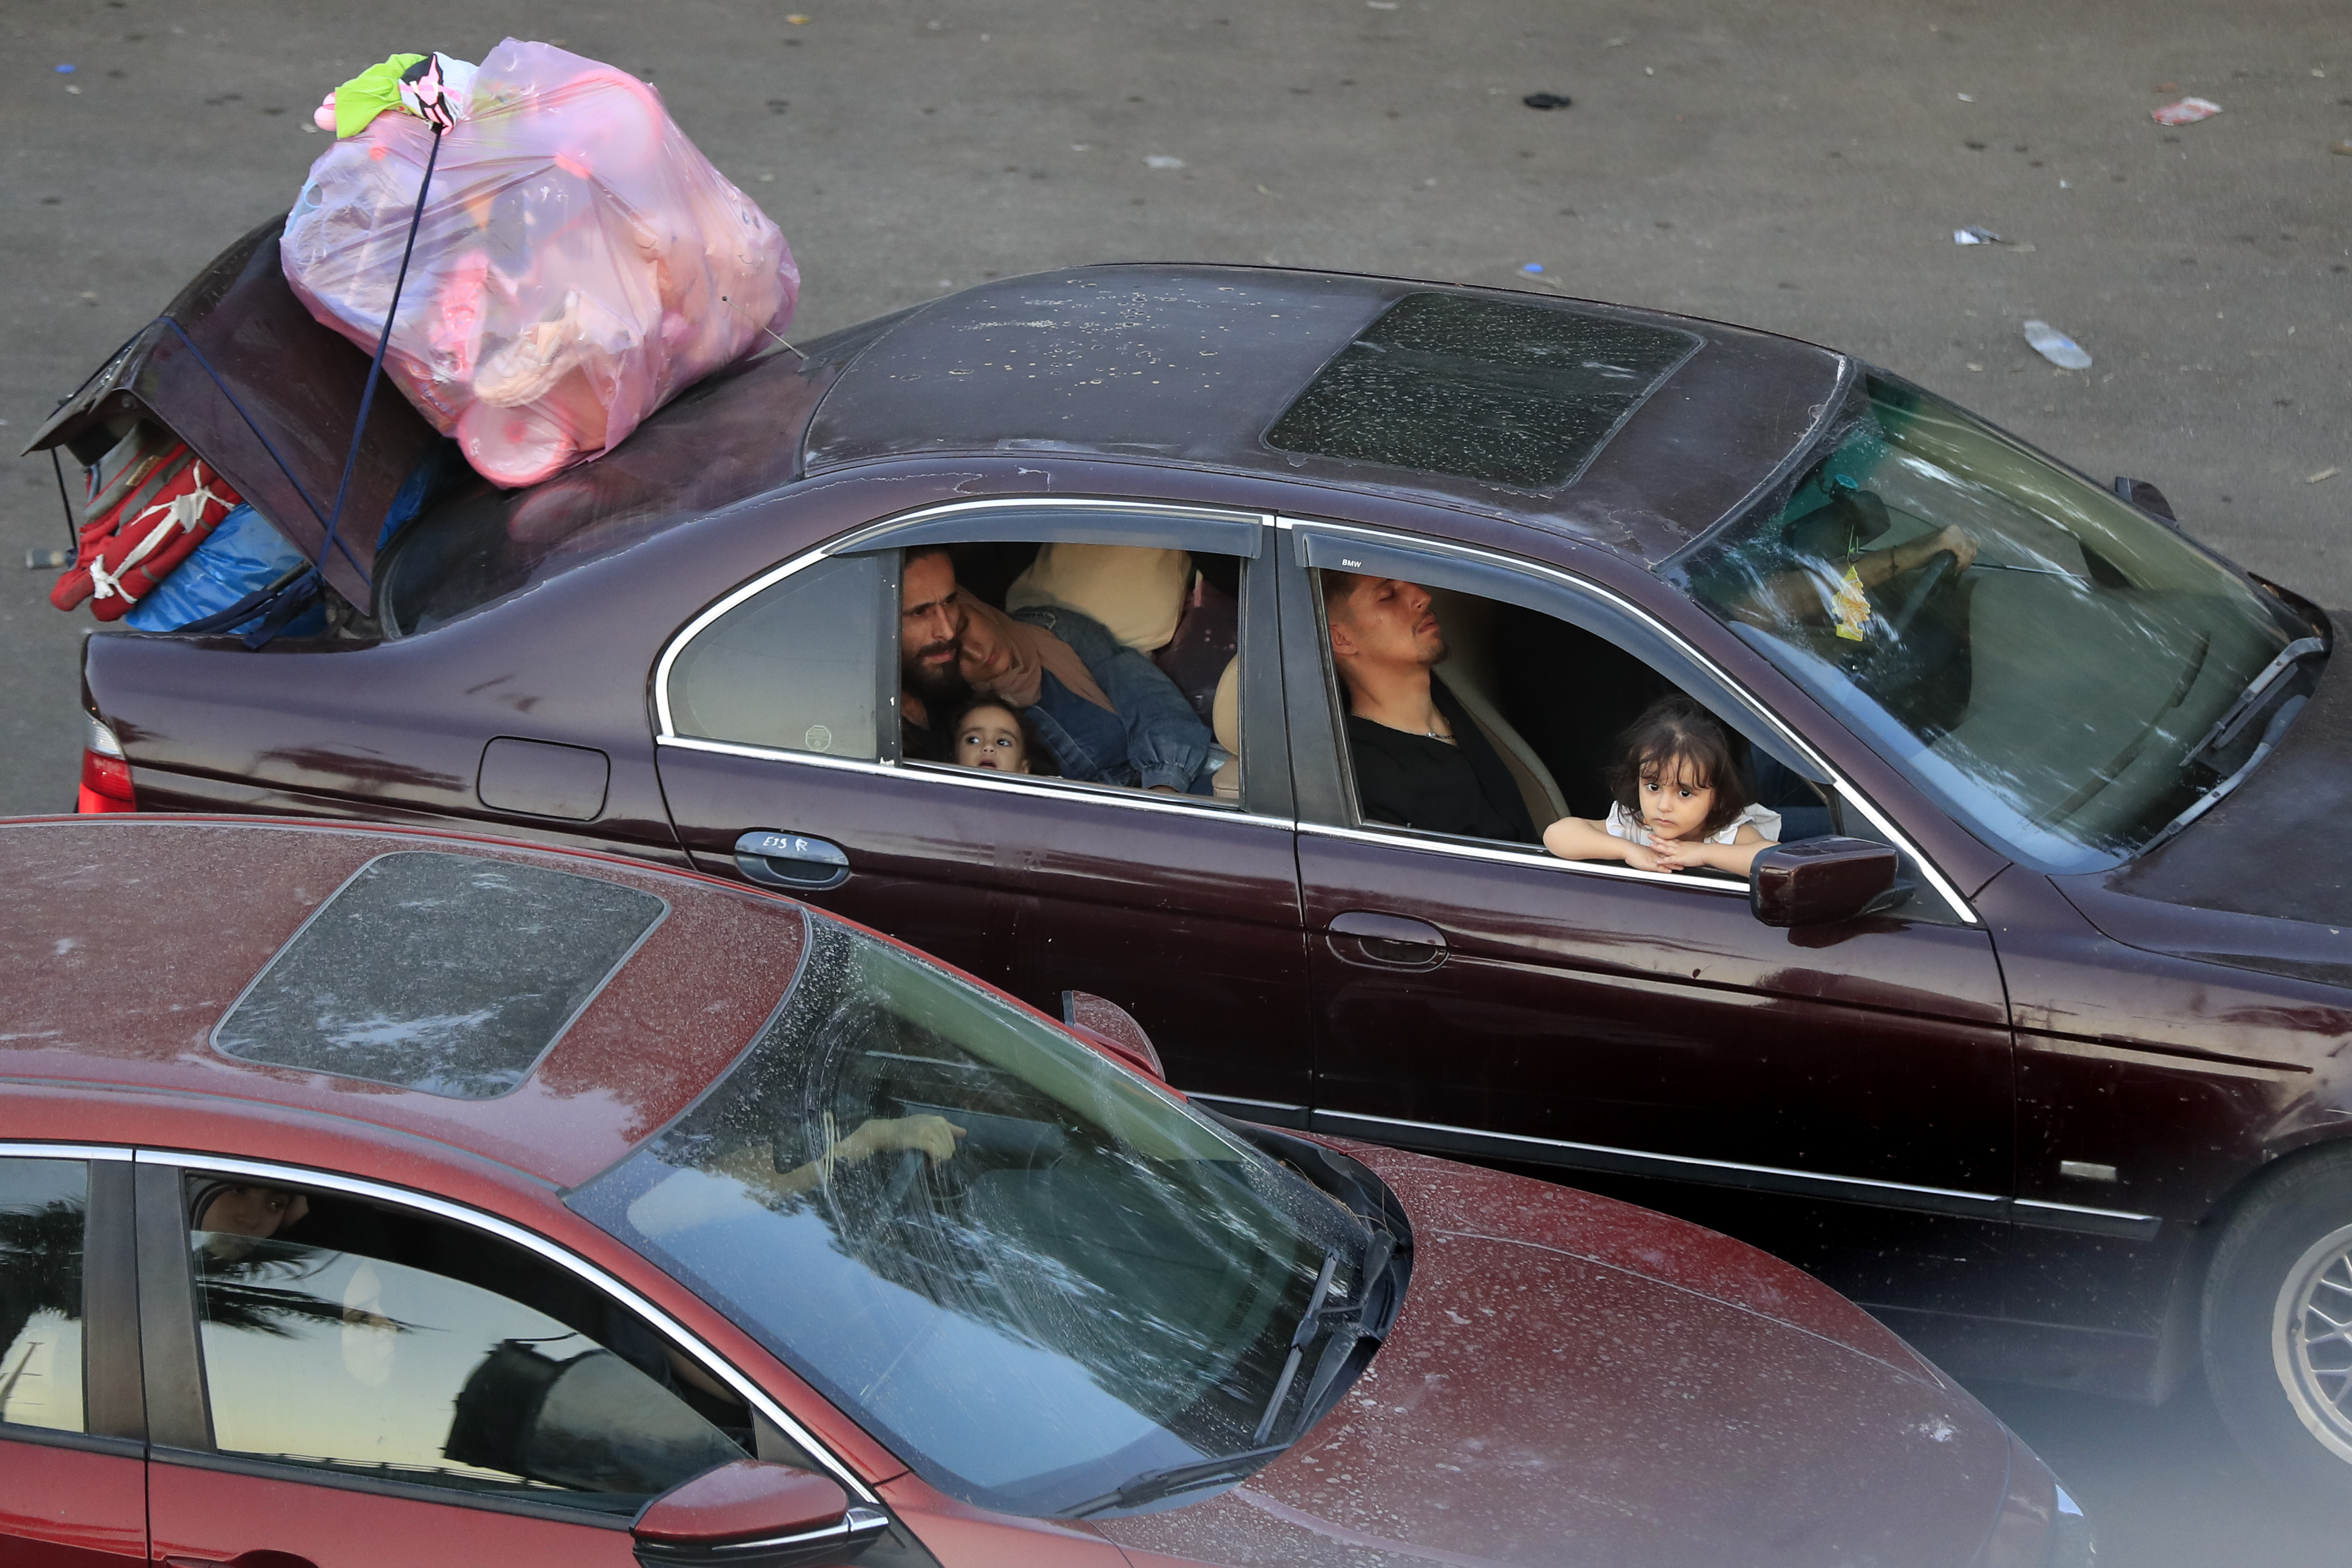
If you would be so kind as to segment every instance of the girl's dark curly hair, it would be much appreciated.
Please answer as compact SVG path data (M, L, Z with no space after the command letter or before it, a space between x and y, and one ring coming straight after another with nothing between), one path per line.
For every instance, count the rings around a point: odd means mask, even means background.
M1700 837L1715 834L1736 819L1753 800L1736 760L1727 731L1716 719L1692 699L1676 693L1653 702L1617 739L1619 760L1609 771L1607 781L1615 802L1638 818L1641 813L1640 789L1644 781L1673 780L1686 769L1695 785L1716 790L1714 807L1700 829Z

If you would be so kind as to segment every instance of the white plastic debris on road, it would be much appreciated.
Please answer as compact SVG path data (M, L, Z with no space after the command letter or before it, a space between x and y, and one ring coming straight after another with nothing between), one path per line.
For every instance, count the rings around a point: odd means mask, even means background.
M2028 344L2052 363L2066 369L2078 370L2090 368L2094 362L2092 356L2065 334L2042 320L2028 320L2022 323L2022 331Z
M2198 122L2223 112L2221 106L2210 100L2196 97L2188 97L2151 110L2151 117L2157 123L2167 126L2182 126Z

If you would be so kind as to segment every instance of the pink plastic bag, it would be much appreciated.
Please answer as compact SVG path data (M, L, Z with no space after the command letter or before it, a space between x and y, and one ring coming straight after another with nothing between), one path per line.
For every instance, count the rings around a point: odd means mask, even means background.
M778 227L708 162L671 121L653 88L617 69L551 47L507 38L479 67L467 115L445 133L383 367L391 379L488 479L504 487L526 486L614 447L657 407L706 374L772 342L792 319L799 274ZM289 285L317 319L373 353L383 327L433 135L423 119L386 111L318 159L284 229L280 254Z

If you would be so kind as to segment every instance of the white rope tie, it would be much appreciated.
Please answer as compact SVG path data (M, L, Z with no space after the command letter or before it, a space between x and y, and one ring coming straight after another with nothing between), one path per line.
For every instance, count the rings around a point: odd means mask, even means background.
M117 569L110 571L101 558L91 561L89 569L96 600L120 595L126 603L137 604L138 595L130 591L123 579L163 546L174 531L194 533L208 505L220 504L226 511L236 504L211 489L201 461L190 468L196 479L193 489L170 501L152 504L136 516L128 526L132 529L161 513L163 520L137 542Z

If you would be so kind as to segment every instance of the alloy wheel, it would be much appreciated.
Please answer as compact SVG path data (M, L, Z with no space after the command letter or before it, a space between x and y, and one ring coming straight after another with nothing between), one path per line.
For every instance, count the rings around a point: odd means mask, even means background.
M2339 1458L2352 1464L2352 1226L2344 1226L2326 1235L2308 1247L2285 1275L2273 1314L2272 1347L2276 1373L2297 1416L2307 1430Z

